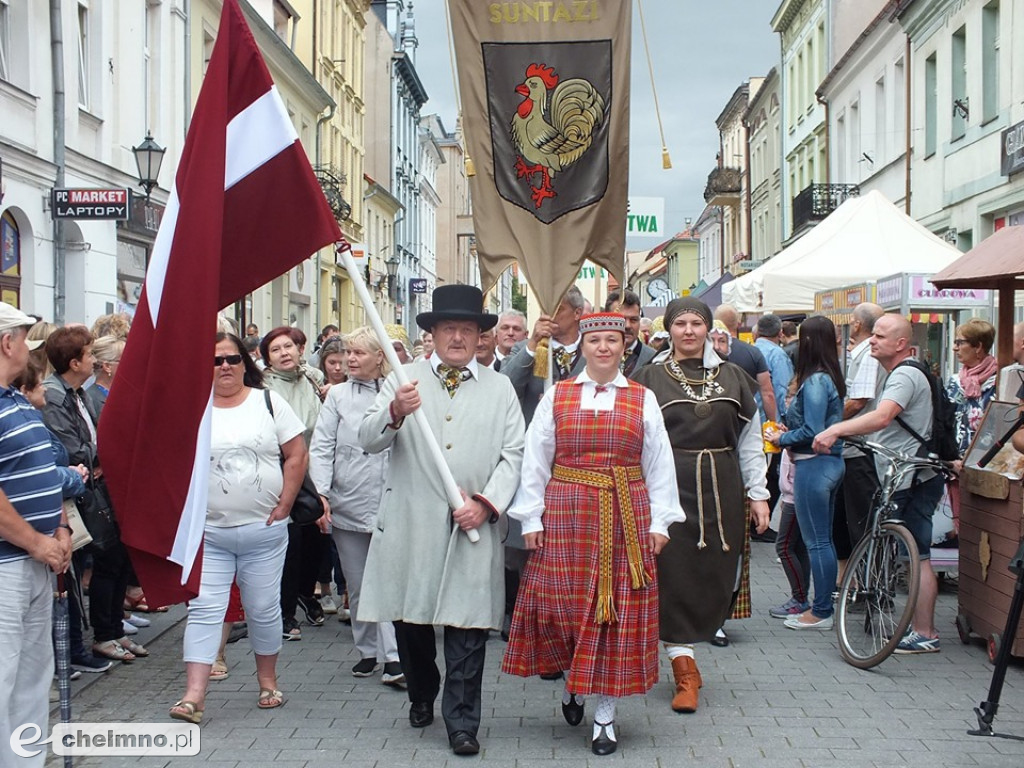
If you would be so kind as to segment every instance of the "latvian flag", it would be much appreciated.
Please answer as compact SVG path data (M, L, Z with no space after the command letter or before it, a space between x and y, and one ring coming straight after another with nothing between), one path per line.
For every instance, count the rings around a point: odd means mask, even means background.
M153 251L135 319L101 423L98 441L100 456L125 544L150 605L166 605L189 599L198 593L209 465L214 341L217 311L290 269L324 246L342 237L236 0L225 0L218 34Z

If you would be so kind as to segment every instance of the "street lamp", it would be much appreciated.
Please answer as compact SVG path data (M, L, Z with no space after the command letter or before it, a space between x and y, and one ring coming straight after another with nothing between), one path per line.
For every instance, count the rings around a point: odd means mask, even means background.
M147 203L152 189L158 186L158 176L166 149L159 146L153 139L148 129L144 140L140 145L131 148L136 160L140 185L145 190Z
M400 260L397 254L393 253L384 261L388 275L388 287L389 295L393 294L395 279L397 275Z

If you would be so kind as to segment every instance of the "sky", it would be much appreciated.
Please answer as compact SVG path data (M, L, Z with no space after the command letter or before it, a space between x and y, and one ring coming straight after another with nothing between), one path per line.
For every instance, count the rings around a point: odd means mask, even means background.
M661 142L656 121L651 83L643 46L637 0L634 0L631 87L630 195L636 197L660 197L665 199L665 231L669 237L684 228L687 216L695 222L704 207L703 192L707 177L715 165L719 142L715 121L737 87L750 78L766 75L772 66L778 66L780 43L769 23L780 1L774 0L643 0L643 10L665 136L673 166L671 170L662 170ZM443 0L415 0L414 8L418 46L415 66L429 97L422 114L439 113L447 130L454 130L457 114ZM658 244L658 239L633 237L626 243L630 250L646 250Z

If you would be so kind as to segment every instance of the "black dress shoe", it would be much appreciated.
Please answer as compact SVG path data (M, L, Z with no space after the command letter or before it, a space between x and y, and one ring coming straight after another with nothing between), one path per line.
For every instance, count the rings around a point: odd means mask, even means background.
M607 726L612 724L600 725L599 736L592 741L592 751L595 755L602 756L611 754L615 752L617 748L617 742L609 737L607 733Z
M713 646L720 647L727 647L730 642L728 637L724 630L720 630L710 641Z
M563 678L564 674L561 670L553 673L544 673L539 675L540 679L548 681L559 680Z
M432 703L426 702L412 702L410 706L409 715L410 725L415 728L420 728L428 726L432 723L434 719Z
M752 542L769 543L775 543L778 535L774 529L768 528L762 533L758 533L752 526L750 538Z
M562 703L562 713L567 723L572 726L577 726L582 722L584 715L584 703L574 695L572 695L568 704Z
M462 756L475 755L479 753L480 747L478 742L474 735L465 731L456 731L450 735L449 739L452 750L454 754Z

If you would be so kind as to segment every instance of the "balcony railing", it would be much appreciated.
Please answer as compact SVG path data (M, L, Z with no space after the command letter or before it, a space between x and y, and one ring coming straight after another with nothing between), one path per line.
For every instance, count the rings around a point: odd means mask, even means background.
M342 192L347 180L345 175L337 171L332 165L320 165L315 168L314 172L335 217L340 222L347 220L352 213L352 205L344 199Z
M740 197L742 176L742 172L739 168L723 167L717 167L709 174L704 195L706 203L710 205L737 205Z
M817 222L825 218L841 204L851 197L859 196L859 189L858 185L840 184L811 184L792 199L793 231L795 233L808 224Z

